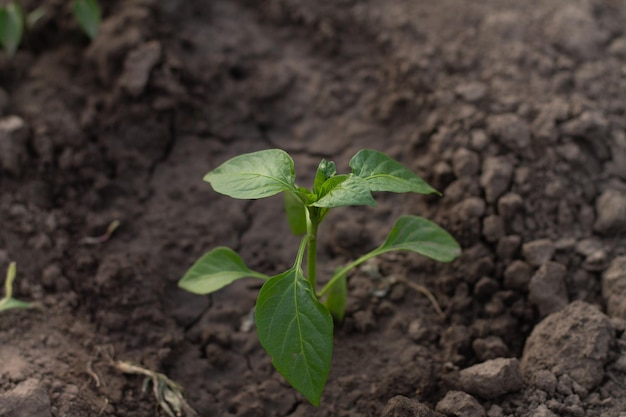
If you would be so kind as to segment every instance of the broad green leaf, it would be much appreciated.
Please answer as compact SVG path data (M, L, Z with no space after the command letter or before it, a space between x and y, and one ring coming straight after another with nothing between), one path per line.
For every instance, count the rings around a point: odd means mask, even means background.
M13 57L19 45L23 34L24 19L22 9L18 2L12 1L5 6L0 8L0 43L9 57Z
M284 195L284 205L289 225L293 234L297 236L305 233L307 229L306 218L306 211L307 209L302 201L297 196L290 192L286 192Z
M304 395L314 405L318 407L330 370L333 346L333 322L330 313L317 299L309 283L298 266L272 278L263 285L256 302L255 317L260 342L271 357L274 366L294 388Z
M397 250L405 250L415 252L435 260L443 262L448 262L453 260L460 255L460 246L450 234L438 225L428 220L421 217L408 215L399 217L383 244L378 248L373 251L379 253L377 254Z
M238 199L258 199L268 197L284 191L296 191L294 163L291 157L284 151L277 149L271 149L240 155L229 160L205 175L204 180L210 183L216 192Z
M319 165L317 170L316 175L314 182L313 192L318 194L322 190L322 186L326 180L336 175L336 164L332 161L327 161L323 158Z
M343 321L345 313L347 298L347 281L345 273L336 281L331 285L324 303L333 317L339 322Z
M365 180L355 175L350 174L348 175L340 175L334 176L325 181L322 187L322 192L320 198L311 205L317 207L331 208L344 206L359 205L375 206L377 204L371 194L369 186Z
M371 191L383 191L399 193L412 192L423 194L439 193L421 178L406 168L401 164L383 153L373 150L365 149L358 152L350 161L349 165L353 170L354 175L365 179L369 185Z
M101 21L101 14L99 5L97 0L73 0L73 13L80 26L89 37L93 40L97 36Z
M199 258L179 282L179 286L184 289L193 293L200 294L206 294L214 292L239 279L248 277L264 279L270 278L263 274L254 271L248 268L238 254L232 250L226 247L217 247Z

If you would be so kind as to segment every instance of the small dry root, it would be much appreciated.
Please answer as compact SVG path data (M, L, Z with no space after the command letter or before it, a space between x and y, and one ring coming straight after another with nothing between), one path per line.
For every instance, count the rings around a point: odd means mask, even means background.
M154 371L145 368L127 361L117 361L113 359L114 355L113 350L111 346L102 346L97 349L97 355L104 358L111 366L125 374L141 375L145 377L142 387L142 391L144 394L152 383L152 392L156 400L159 407L170 417L197 417L198 415L182 396L183 388L164 374ZM104 381L95 370L94 372L93 361L88 361L86 368L86 373L94 379L97 387L104 386ZM103 409L108 405L108 398Z
M394 276L396 282L400 282L421 293L427 297L441 318L445 318L445 315L440 306L438 302L432 293L425 287L421 285L415 283L403 277Z
M95 372L93 366L93 360L89 360L87 363L86 368L86 372L95 382L95 387L98 388L104 385L102 381L103 381L98 373Z
M112 366L124 373L129 374L141 375L145 377L141 392L146 392L151 382L152 385L152 392L158 404L165 413L170 417L197 416L197 414L187 403L182 394L182 387L170 379L165 375L125 361L114 361Z
M383 288L372 291L374 296L383 297L387 295L394 283L400 282L421 293L427 297L441 318L445 318L445 315L433 294L425 287L408 280L405 276L391 275L384 278L380 272L378 260L371 260L365 263L364 263L361 269L370 279L383 281Z

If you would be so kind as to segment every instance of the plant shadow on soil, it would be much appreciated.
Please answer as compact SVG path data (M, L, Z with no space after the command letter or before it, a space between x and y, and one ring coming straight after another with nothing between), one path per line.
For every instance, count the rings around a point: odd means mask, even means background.
M618 416L626 407L626 222L626 122L625 118L626 12L623 2L602 0L509 2L320 1L277 0L196 2L140 0L106 2L100 35L89 45L62 1L49 0L49 12L11 61L0 53L0 270L17 261L16 298L43 303L44 311L8 311L0 317L0 415L153 417L155 400L141 391L141 377L122 374L110 365L109 356L163 372L183 386L190 404L202 416L371 416L426 415L552 416ZM377 208L348 208L334 211L320 231L321 275L380 244L397 215L418 214L444 225L465 248L460 260L444 266L407 254L384 257L351 275L347 319L336 328L334 358L329 382L319 409L307 404L273 369L248 320L260 283L246 279L206 298L179 291L177 281L197 256L220 244L238 250L250 267L270 275L288 268L298 246L280 212L281 200L239 202L217 195L201 179L206 172L236 154L277 147L294 154L298 173L312 176L320 158L333 159L344 173L350 156L365 146L389 153L443 192L443 197L379 195ZM429 287L446 314L442 319L428 300L398 278ZM114 219L122 223L107 242L87 246L84 237L102 235ZM306 175L296 180L307 187L314 180Z

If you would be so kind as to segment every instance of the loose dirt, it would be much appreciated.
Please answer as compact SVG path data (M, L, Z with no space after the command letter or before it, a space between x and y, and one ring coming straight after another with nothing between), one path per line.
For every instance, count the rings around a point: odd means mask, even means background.
M183 386L188 403L201 416L575 416L622 416L626 405L626 3L620 0L481 1L334 0L188 1L131 0L104 2L104 20L98 37L90 44L70 15L68 1L49 0L49 12L28 35L13 61L0 53L0 270L17 261L16 298L42 303L43 310L10 310L0 316L0 416L148 417L162 414L150 392L142 393L142 377L122 374L111 362L122 359L165 374ZM322 276L380 243L398 214L420 214L445 226L464 246L461 258L445 266L406 253L383 257L350 275L347 318L335 330L336 345L330 378L319 408L312 407L277 374L258 342L250 317L259 283L241 281L207 298L179 291L176 283L196 258L218 244L238 250L250 267L271 275L289 267L298 246L280 212L282 200L236 201L216 194L201 179L206 172L238 153L277 147L293 153L301 186L309 186L319 158L334 159L342 172L355 151L368 146L389 153L442 191L444 196L379 195L379 207L337 209L319 231ZM404 280L428 287L445 311L443 316ZM92 245L85 237L101 236L115 219L122 224L106 242Z

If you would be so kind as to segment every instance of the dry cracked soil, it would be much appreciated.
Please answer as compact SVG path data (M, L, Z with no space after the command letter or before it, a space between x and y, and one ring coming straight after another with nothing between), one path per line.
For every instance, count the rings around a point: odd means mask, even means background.
M0 271L17 261L16 298L41 303L41 310L11 310L0 313L0 417L142 417L163 415L150 391L142 393L142 376L120 372L114 361L126 361L165 374L184 388L186 416L293 416L624 417L626 406L626 3L622 0L437 1L399 0L215 0L211 1L153 0L102 1L104 19L97 37L90 43L72 18L67 0L46 0L47 14L30 30L13 60L0 53ZM177 288L177 282L197 256L220 244L239 250L249 266L271 275L290 267L297 245L281 214L281 198L245 202L218 195L201 179L205 173L233 155L269 148L281 148L294 155L299 184L308 186L320 157L335 160L340 171L347 171L347 161L361 147L385 151L441 190L444 196L378 195L378 207L337 209L320 229L322 276L380 243L399 214L418 214L440 223L458 239L464 250L459 259L444 266L407 253L383 257L350 275L346 321L336 326L332 371L319 409L312 406L286 384L260 346L250 316L260 284L245 279L209 297L191 295ZM428 287L443 309L443 316L411 283ZM110 239L94 242L114 220L121 223ZM28 10L40 3L23 1Z

